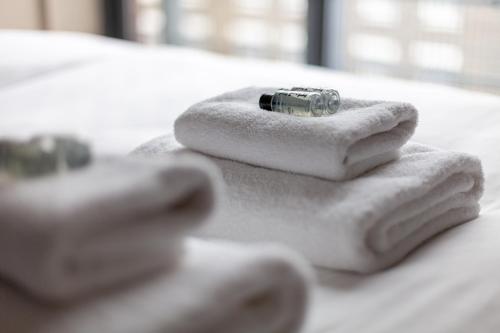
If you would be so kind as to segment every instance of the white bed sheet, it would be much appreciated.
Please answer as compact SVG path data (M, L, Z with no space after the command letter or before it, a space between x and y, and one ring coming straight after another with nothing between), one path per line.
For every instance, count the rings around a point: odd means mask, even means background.
M5 85L12 84L56 71L63 70L84 65L90 62L97 61L105 57L118 56L136 47L134 44L126 43L119 40L104 39L85 34L60 32L56 33L49 33L41 31L32 31L0 30L0 88Z
M172 131L174 119L191 104L215 94L249 85L287 86L298 85L337 87L343 96L410 101L420 110L420 123L413 140L438 147L477 154L482 160L486 176L486 191L482 201L483 210L479 219L438 236L423 246L394 268L374 275L362 276L338 272L321 271L306 332L492 332L500 329L500 156L500 97L434 85L380 78L359 76L299 65L223 57L204 52L173 47L145 48L96 37L54 33L0 32L0 53L10 55L0 60L0 135L25 137L37 132L58 131L78 133L91 141L99 153L126 153L145 141ZM26 54L25 50L33 50L44 44L42 56Z

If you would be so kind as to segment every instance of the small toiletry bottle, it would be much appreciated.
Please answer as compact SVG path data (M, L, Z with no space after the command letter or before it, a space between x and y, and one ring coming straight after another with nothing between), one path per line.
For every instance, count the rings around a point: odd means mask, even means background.
M340 96L337 90L331 89L318 88L298 87L293 87L290 91L300 91L313 92L317 92L321 94L324 100L324 104L326 105L326 110L328 114L335 114L338 110L340 106Z
M322 95L318 92L293 91L280 89L273 94L264 94L260 97L259 104L260 108L265 110L298 116L307 117L319 117L326 113L326 109L324 104Z

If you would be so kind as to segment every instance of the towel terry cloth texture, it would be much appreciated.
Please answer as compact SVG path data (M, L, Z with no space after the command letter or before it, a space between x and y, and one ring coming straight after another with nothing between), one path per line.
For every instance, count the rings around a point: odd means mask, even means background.
M277 88L261 88L251 87L220 95L192 106L175 121L175 134L178 141L186 147L210 155L270 168L335 180L351 179L376 166L395 159L398 155L398 149L413 135L417 122L417 110L409 103L355 100L346 98L342 99L339 111L334 116L308 118L291 116L275 112L267 112L259 109L259 97L264 93L272 93Z
M279 246L252 246L218 242L214 243L197 240L187 240L184 258L175 270L149 276L122 288L108 290L104 293L62 306L49 306L42 304L0 281L0 326L2 332L17 333L84 333L95 332L118 333L206 333L210 332L227 333L292 333L300 331L308 301L308 290L311 273L301 258Z
M199 157L186 156L182 158L165 158L155 161L132 158L113 158L99 159L89 167L68 173L0 186L0 275L46 301L60 301L73 298L175 264L182 249L182 240L187 231L198 225L210 215L214 207L219 173L208 161Z
M301 252L317 266L362 272L372 272L394 264L420 244L443 230L475 218L480 210L478 202L483 190L483 178L480 161L470 155L440 150L417 144L411 143L403 146L400 159L376 168L355 179L337 182L259 167L225 159L211 158L222 171L226 186L226 199L214 220L200 229L197 234L204 237L226 238L241 241L275 241L289 246ZM177 143L171 134L149 142L138 148L134 153L149 156L158 156L175 151L180 154L188 151Z

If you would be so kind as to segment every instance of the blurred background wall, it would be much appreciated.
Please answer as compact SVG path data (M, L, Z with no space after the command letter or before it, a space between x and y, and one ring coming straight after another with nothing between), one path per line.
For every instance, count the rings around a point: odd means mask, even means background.
M0 29L34 29L55 30L78 31L92 33L103 33L104 26L103 21L102 0L87 0L81 1L69 0L0 0Z
M81 0L0 0L0 28L14 28L83 31L132 40L148 45L171 44L204 49L228 55L305 63L366 75L381 75L423 81L429 81L500 94L500 0Z

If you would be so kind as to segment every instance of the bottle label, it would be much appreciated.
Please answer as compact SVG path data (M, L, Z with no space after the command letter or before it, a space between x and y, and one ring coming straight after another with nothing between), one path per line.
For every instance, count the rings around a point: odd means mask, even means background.
M276 93L274 99L274 107L273 111L299 116L305 116L307 117L321 115L322 111L321 99L321 95L316 92L295 91L279 89Z

